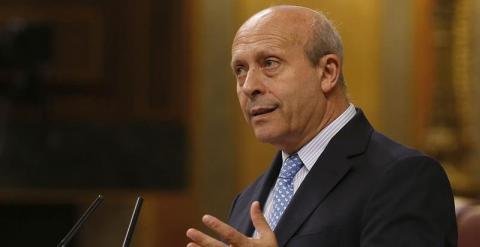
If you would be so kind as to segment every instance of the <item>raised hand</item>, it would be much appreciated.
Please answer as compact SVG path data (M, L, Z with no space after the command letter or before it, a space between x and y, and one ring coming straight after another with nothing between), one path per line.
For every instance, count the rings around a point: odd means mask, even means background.
M186 234L192 241L186 247L223 247L227 246L234 247L277 247L277 241L275 236L262 213L259 202L256 201L251 204L250 214L253 224L258 234L258 238L250 238L237 231L232 227L213 216L209 215L204 215L202 218L202 222L209 228L218 234L226 243L218 240L198 230L191 228L187 230Z

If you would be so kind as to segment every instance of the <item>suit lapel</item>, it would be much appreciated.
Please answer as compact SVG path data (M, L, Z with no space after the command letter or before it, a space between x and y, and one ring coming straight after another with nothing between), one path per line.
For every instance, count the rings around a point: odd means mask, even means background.
M355 117L341 130L336 135L330 142L323 153L319 158L295 194L277 226L275 230L279 246L284 246L295 233L301 225L326 197L348 172L355 162L352 157L363 153L367 145L373 130L359 108Z
M238 207L243 211L239 214L240 218L237 217L238 223L235 224L237 229L248 236L252 235L254 231L254 227L250 215L250 206L253 201L259 201L262 207L264 206L269 194L270 190L273 186L275 182L282 165L281 151L276 156L272 163L270 167L258 181L252 186L250 194L252 196L245 196L251 200L243 202L238 202Z

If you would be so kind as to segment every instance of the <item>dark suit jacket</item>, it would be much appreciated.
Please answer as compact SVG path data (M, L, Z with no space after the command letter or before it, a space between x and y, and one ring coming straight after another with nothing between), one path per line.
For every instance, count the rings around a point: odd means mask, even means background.
M358 108L356 116L334 136L295 194L275 230L279 246L299 247L318 246L324 247L333 246L423 246L427 247L456 246L457 235L455 213L452 194L448 180L441 166L434 160L425 155L394 142L373 129L361 111ZM254 230L249 213L250 204L257 199L263 205L267 198L270 190L274 185L282 163L280 152L269 169L234 200L228 223L243 233L251 236Z

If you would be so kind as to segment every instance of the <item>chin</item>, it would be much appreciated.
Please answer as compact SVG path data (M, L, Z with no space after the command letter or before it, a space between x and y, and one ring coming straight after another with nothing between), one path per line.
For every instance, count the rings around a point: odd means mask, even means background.
M265 143L269 143L274 145L278 142L280 135L278 130L269 129L263 128L255 128L254 131L254 133L257 139L262 142Z

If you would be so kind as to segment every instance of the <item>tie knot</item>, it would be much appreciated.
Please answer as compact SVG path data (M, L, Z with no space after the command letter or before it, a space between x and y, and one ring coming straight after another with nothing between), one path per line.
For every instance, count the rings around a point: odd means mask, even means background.
M298 155L298 154L295 153L287 158L282 166L279 176L281 178L283 178L289 180L293 179L297 172L302 168L303 164Z

